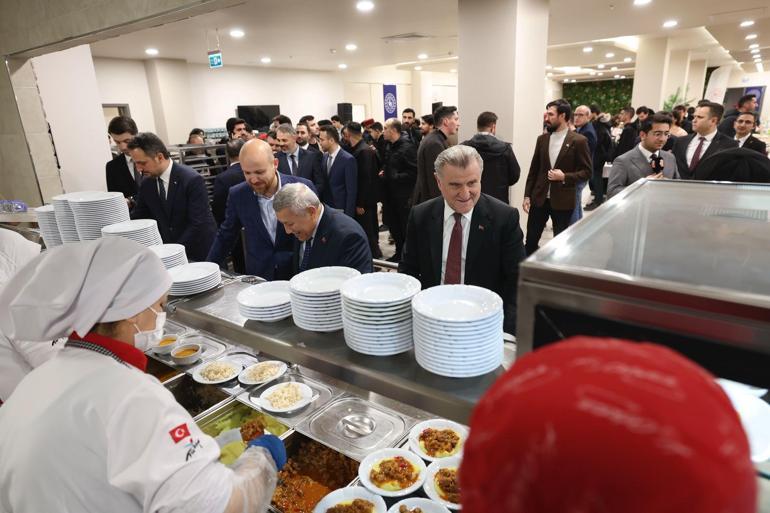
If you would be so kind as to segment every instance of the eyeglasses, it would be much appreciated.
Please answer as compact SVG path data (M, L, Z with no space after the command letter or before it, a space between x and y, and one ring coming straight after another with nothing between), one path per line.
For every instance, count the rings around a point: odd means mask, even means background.
M649 133L651 135L658 138L663 137L668 138L670 134L669 132L654 131Z

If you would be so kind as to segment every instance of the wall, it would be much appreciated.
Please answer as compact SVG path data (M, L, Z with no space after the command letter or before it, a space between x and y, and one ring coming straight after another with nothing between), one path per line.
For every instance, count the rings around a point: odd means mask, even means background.
M545 82L545 99L546 103L563 97L563 83L546 77Z
M150 95L145 68L142 61L118 59L94 58L93 61L98 84L100 104L128 104L131 116L137 124L140 131L156 132L155 120L151 104Z

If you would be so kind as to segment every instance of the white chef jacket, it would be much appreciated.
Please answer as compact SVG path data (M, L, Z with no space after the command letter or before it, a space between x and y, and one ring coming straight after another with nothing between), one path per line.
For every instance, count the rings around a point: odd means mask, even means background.
M102 354L78 348L65 347L53 358L27 375L7 403L0 407L0 512L171 512L222 512L227 504L232 490L232 470L218 463L220 451L215 440L201 432L190 416L155 378Z
M32 342L12 341L0 333L0 401L6 401L19 383L32 369L40 365L55 355L61 344L54 345L50 342Z

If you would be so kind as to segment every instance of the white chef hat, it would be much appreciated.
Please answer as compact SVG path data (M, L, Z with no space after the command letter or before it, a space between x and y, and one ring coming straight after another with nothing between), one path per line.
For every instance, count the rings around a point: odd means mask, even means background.
M18 269L40 253L41 249L40 244L28 240L19 233L8 229L0 229L0 290L15 273Z
M133 241L120 237L107 237L101 239L56 247L38 256L17 272L0 293L0 331L13 340L46 341L69 335L73 331L83 337L96 323L118 321L134 316L150 306L169 290L172 280L158 256L147 248Z

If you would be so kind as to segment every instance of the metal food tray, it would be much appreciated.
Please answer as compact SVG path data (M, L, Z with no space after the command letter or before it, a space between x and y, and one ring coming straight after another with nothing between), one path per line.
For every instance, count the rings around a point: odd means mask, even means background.
M254 413L267 417L284 427L285 431L279 434L272 432L270 433L278 436L282 439L286 438L294 431L271 415L261 411L249 404L238 401L229 401L213 411L209 411L204 415L199 416L196 422L203 432L212 425L227 416L232 415L234 408L246 408L254 411Z
M227 403L233 400L233 398L215 386L198 383L188 374L183 374L167 382L163 385L171 392L178 403L195 419L201 418L225 405ZM199 401L203 402L204 406L196 408L201 411L191 411L191 403L195 403L195 401Z

